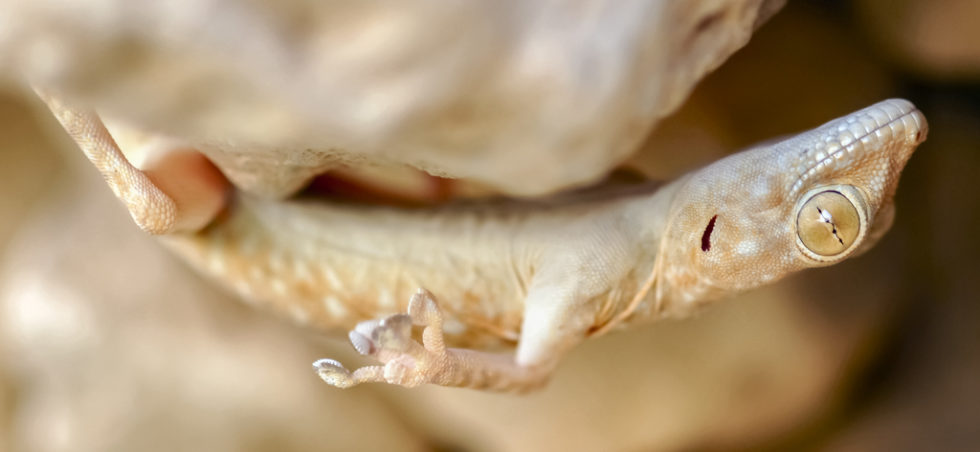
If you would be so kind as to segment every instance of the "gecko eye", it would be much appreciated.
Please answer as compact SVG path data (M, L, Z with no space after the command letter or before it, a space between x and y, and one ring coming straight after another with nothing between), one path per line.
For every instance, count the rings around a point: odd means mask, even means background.
M864 236L867 222L863 207L863 197L853 186L839 186L837 187L825 187L808 193L797 210L796 225L798 241L801 250L808 256L819 261L836 260L855 247L856 243Z

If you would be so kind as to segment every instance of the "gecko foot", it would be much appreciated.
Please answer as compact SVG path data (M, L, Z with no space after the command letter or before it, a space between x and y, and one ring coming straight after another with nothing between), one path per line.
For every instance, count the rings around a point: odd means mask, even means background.
M384 365L362 367L352 372L333 359L320 359L313 363L314 370L327 383L333 386L344 388L367 382L383 382L409 387L415 387L425 383L435 382L442 383L451 371L451 360L444 344L442 328L442 314L430 292L420 288L409 301L408 314L398 314L381 319L361 322L349 334L349 339L356 350L363 355L372 356ZM424 326L421 344L412 338L412 325Z

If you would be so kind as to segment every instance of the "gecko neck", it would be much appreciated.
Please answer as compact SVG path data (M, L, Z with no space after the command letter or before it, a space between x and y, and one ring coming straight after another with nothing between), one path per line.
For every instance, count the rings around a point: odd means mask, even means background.
M665 266L663 260L669 247L685 246L685 244L668 243L669 230L679 210L684 208L678 195L691 178L688 174L656 191L641 197L625 199L621 207L622 217L632 232L631 243L643 245L632 250L633 255L627 271L611 297L607 295L604 306L597 317L598 333L629 324L650 322L662 318L684 317L701 305L695 302L711 295L697 292L711 292L710 287L704 286L705 291L687 291L681 293L673 288L676 266Z

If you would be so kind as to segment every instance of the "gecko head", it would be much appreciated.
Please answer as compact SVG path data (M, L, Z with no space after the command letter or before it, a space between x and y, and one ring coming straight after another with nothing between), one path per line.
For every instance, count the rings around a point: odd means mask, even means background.
M701 296L712 290L723 292L748 289L777 279L801 269L832 264L870 248L890 227L894 211L893 198L901 171L917 145L926 139L927 127L924 117L911 103L898 99L891 99L829 122L815 129L731 156L691 175L679 190L667 233L668 247L674 255L666 258L686 261L689 265L669 266L684 269L673 275L669 268L664 275L668 286L688 285L688 290Z

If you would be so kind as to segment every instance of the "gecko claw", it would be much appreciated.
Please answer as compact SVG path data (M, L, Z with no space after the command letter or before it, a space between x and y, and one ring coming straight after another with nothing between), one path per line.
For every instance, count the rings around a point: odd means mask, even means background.
M409 348L410 344L414 343L412 336L412 330L413 320L408 314L399 314L382 319L378 325L372 331L371 338L375 343L377 348L383 348L391 351L406 352Z
M431 293L423 288L419 288L418 290L411 298L408 305L408 315L416 324L421 326L433 324L442 325L442 314Z
M351 344L358 353L362 355L371 355L376 352L376 348L374 347L374 343L371 339L355 329L355 330L349 332L348 337Z
M335 360L329 359L319 359L312 364L314 370L323 381L330 385L340 388L347 388L357 384L352 377L351 372L346 369L342 364Z

